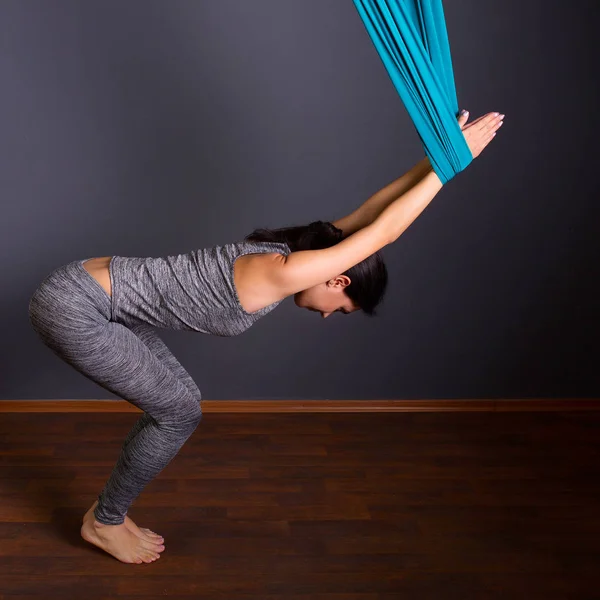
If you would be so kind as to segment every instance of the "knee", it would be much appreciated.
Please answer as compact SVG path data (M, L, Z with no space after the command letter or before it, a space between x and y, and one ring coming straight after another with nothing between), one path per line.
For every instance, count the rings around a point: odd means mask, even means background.
M187 435L191 435L191 434L197 427L202 419L202 412L201 407L199 402L195 401L190 403L189 407L186 407L185 417L180 425Z
M187 438L196 429L202 418L202 412L200 403L189 394L185 401L172 408L167 415L162 415L155 419L159 427L164 431L174 436Z
M199 424L202 419L202 415L203 415L200 402L195 402L194 407L190 415L190 421L194 426L195 427Z

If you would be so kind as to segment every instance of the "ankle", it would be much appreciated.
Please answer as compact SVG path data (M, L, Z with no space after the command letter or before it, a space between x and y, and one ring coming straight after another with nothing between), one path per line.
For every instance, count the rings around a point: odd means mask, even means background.
M99 522L95 519L93 524L95 529L96 528L99 529L109 527L116 527L122 524L113 525L111 524L106 524Z

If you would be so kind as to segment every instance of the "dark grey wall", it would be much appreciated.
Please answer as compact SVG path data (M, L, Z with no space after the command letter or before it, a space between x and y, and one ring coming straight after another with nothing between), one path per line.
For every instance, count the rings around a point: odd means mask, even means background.
M4 0L0 3L0 133L2 325L3 334L0 399L116 398L60 360L39 341L28 323L27 302L40 281L53 269L74 259L106 255L161 256L240 240L256 227L277 227L340 218L425 156L416 133L351 0L44 1ZM468 169L448 184L400 240L383 250L390 274L389 292L379 318L371 320L361 314L327 318L296 308L291 298L241 336L230 339L163 330L164 339L198 383L205 399L255 398L318 399L466 398L599 396L598 291L597 97L592 92L598 70L592 58L598 24L584 3L576 3L570 11L546 2L461 0L445 4L460 106L475 116L497 109L508 115L497 139Z

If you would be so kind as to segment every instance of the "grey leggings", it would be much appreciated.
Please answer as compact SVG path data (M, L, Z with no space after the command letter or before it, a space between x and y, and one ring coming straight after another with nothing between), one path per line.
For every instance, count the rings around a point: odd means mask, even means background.
M200 391L191 377L156 333L156 329L144 322L128 322L127 326L111 320L111 303L115 301L83 267L84 260L76 260L55 270L47 276L33 294L29 303L29 321L41 339L55 354L85 376L144 411L125 439L121 453L104 488L98 498L98 504L94 511L96 520L101 523L115 525L123 523L128 509L146 485L166 467L196 428L202 417Z

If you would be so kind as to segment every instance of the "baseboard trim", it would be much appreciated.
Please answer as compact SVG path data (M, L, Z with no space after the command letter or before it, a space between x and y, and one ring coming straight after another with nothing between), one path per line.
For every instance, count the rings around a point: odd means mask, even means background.
M563 399L524 399L402 400L309 400L305 401L289 400L201 400L202 411L208 413L279 413L353 412L373 413L382 412L495 412L538 411L542 412L555 411L600 411L600 399L570 399ZM125 400L114 400L0 400L0 413L7 412L104 412L133 413L142 411Z

